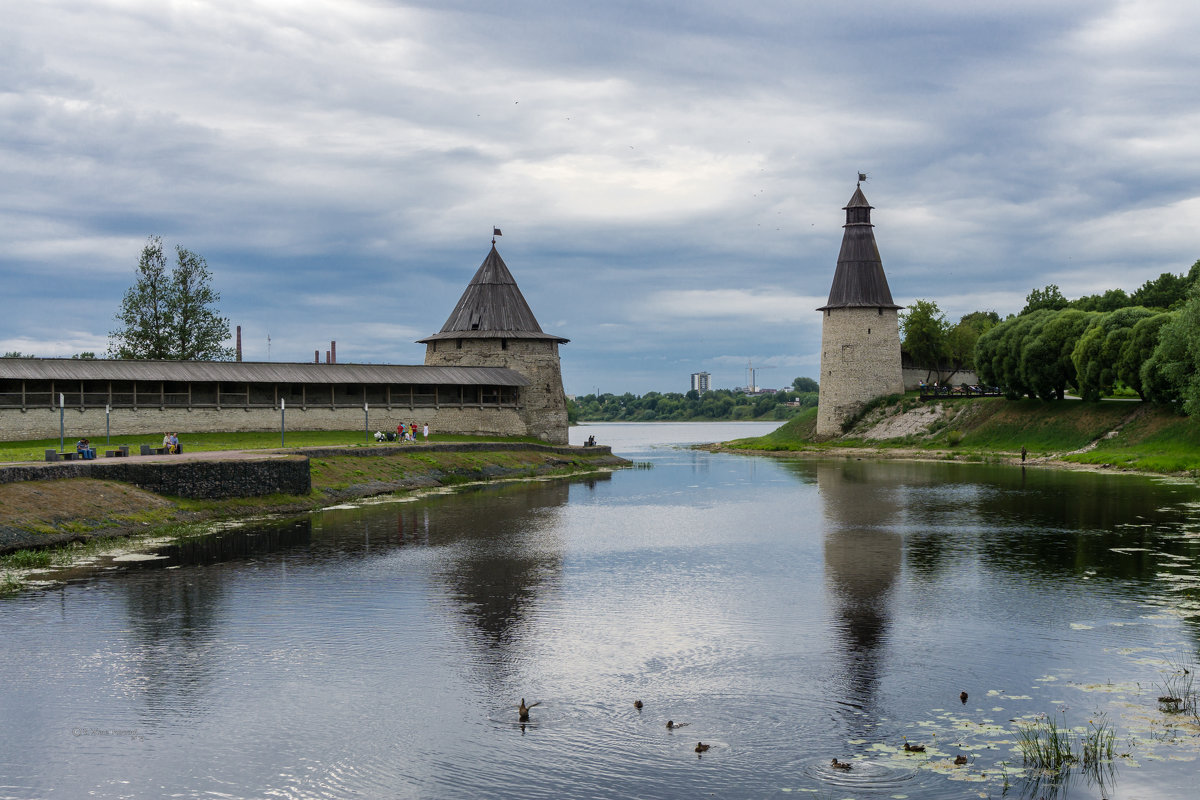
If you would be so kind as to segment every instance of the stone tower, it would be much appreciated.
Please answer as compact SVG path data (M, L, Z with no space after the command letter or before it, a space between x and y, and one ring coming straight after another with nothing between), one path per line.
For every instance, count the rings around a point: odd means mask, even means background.
M841 435L843 423L874 397L904 392L898 319L899 306L893 302L876 243L870 218L871 208L858 185L847 206L843 240L827 304L818 310L823 312L819 405L815 433L819 436Z
M530 386L520 388L519 413L529 434L552 443L566 444L568 440L566 401L562 383L558 346L570 340L543 332L493 242L492 248L470 282L447 321L438 333L418 341L427 345L425 364L432 366L506 367L518 372L530 380Z

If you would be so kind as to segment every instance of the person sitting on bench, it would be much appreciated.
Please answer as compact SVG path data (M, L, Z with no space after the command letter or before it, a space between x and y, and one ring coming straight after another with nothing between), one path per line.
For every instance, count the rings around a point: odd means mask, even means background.
M76 442L76 452L80 454L80 457L86 460L93 459L96 457L96 451L91 448L89 440L84 438Z

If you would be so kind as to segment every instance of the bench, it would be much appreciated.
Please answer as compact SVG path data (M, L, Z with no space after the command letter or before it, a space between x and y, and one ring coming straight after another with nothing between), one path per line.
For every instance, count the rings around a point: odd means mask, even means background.
M167 454L168 449L164 447L151 447L153 446L142 444L144 445L140 445L140 455L162 455Z
M72 451L60 452L56 450L48 449L44 451L45 453L45 460L48 462L56 462L62 460L70 461L71 460L82 459L83 454L78 452Z

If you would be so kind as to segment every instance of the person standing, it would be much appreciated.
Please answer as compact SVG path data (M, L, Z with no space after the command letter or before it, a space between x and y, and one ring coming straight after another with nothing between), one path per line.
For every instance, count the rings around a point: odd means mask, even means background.
M423 426L423 437L425 442L427 443L429 438L429 425L427 421Z

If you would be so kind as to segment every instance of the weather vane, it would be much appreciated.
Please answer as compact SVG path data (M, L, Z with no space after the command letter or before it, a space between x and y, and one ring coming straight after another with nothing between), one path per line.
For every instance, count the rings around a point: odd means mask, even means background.
M492 244L494 245L496 242L496 237L502 235L501 231L498 227L494 227L493 231L493 235Z
M860 184L867 181L868 179L867 173L859 171L858 174L858 181Z

